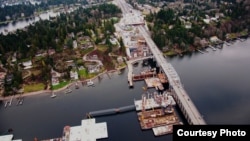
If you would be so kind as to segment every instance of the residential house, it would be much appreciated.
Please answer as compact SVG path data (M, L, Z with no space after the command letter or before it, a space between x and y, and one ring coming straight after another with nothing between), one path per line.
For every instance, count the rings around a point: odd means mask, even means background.
M99 56L95 54L91 56L89 56L89 59L94 60L99 60L98 57Z
M102 67L98 64L94 65L89 65L87 66L89 74L90 73L99 73L100 71L100 67Z
M52 86L58 85L59 83L59 78L61 77L61 73L57 72L56 71L52 69L51 72L51 80Z
M36 54L35 56L37 57L42 56L46 56L47 52L46 54L46 51L42 50L39 50Z
M76 49L77 47L77 41L75 39L73 42L73 48Z
M12 74L6 74L5 78L6 82L6 84L9 84L7 85L11 84L14 78L14 75Z
M32 61L30 60L28 61L26 61L22 63L22 64L24 68L22 69L28 69L32 68Z
M206 39L202 39L201 41L200 39L200 45L203 47L205 47L209 45L209 43Z
M122 56L118 56L120 57L117 57L117 60L118 64L122 64L124 61Z
M16 53L14 53L14 55L12 57L12 62L16 62L17 58L16 60Z
M55 53L55 49L49 49L48 52L49 55L53 55Z
M67 67L72 66L70 67L75 67L76 66L74 62L74 60L67 60L69 61L65 61L65 64Z
M70 71L70 77L72 80L76 80L79 79L77 71Z
M220 40L217 36L214 36L210 37L210 42L212 43L216 43L220 41Z
M6 74L5 72L0 72L0 87L3 86Z

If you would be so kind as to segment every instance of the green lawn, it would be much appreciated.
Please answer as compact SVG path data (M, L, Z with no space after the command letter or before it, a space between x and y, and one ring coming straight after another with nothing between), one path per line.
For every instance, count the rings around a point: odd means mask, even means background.
M83 70L79 70L78 73L80 75L80 79L81 78L89 79L94 77L97 75L99 74L97 73L88 73L86 69L81 69Z
M62 81L64 82L60 82L58 85L52 86L52 90L56 90L62 88L71 82L69 81Z
M84 54L88 53L94 50L94 48L92 47L90 48L88 48L80 51L82 52L80 53Z
M176 55L176 52L175 52L171 50L169 51L164 53L164 55L169 56Z
M86 69L81 69L83 70L79 70L78 73L80 76L80 78L84 78L87 77L88 74Z
M104 52L108 49L107 45L98 45L98 50L102 52Z
M24 88L24 93L33 92L37 91L44 90L45 86L43 83L38 83L36 84L25 85Z

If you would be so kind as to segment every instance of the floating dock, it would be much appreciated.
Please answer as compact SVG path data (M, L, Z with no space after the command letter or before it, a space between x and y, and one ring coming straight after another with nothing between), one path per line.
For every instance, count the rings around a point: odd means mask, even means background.
M200 52L201 53L203 54L206 53L198 49L196 50Z
M215 51L218 50L216 48L210 45L208 46L211 48Z
M96 123L95 117L90 119L84 119L81 121L81 125L77 126L65 126L63 130L63 136L59 138L55 138L43 140L40 141L95 141L99 139L109 138L108 137L107 123L105 122L100 123Z
M156 127L152 129L155 136L159 136L167 134L169 134L173 133L173 125L166 125L162 126Z
M130 106L125 106L117 108L113 108L101 110L89 112L87 115L91 117L95 117L100 116L110 115L114 114L127 112L135 110L135 105L128 105Z

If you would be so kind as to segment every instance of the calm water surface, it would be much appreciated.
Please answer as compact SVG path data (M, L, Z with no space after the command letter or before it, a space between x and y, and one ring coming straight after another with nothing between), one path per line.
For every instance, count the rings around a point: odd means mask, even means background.
M250 118L249 102L250 80L250 54L250 40L242 42L238 41L230 46L224 45L223 49L213 50L208 48L209 53L202 54L198 53L193 53L192 55L181 57L168 58L179 74L182 82L186 90L208 124L250 124ZM26 97L22 106L16 106L14 100L12 106L5 109L2 104L0 107L0 133L4 134L8 128L13 128L13 133L16 138L21 138L25 141L32 141L34 137L41 139L45 139L57 137L61 137L64 125L76 126L81 124L81 120L86 118L86 113L92 111L110 108L116 108L133 104L134 99L140 99L143 92L142 87L145 85L143 81L135 83L135 89L129 89L127 82L127 69L120 75L114 73L109 75L104 75L101 80L95 79L96 87L84 87L82 86L78 89L67 95L62 92L58 92L56 99L51 99L49 94L43 94L35 96ZM172 140L172 135L168 135L159 137L154 137L152 130L141 131L137 117L136 112L128 112L126 113L102 117L97 117L97 122L107 122L109 138L102 140L115 141L126 141L131 140L142 141L161 141Z
M250 103L249 101L250 97L250 60L250 40L242 42L238 41L231 45L230 46L224 45L223 48L216 51L211 50L213 49L208 48L209 53L201 54L202 53L193 54L189 56L172 58L170 61L178 73L184 85L184 87L188 92L191 98L201 113L208 124L250 124L250 109L249 111Z
M31 25L36 22L42 20L48 20L51 18L49 17L54 17L60 15L60 13L58 12L49 11L44 13L43 13L38 16L35 17L31 19L25 20L26 19L18 21L17 21L13 23L11 22L6 25L5 25L0 26L0 35L1 33L5 35L9 33L7 32L12 32L17 30L18 29L22 29L30 25Z

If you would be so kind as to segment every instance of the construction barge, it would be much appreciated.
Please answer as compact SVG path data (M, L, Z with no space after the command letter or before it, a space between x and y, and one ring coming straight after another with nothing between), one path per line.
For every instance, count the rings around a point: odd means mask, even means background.
M142 130L146 130L151 129L153 130L155 136L159 136L163 135L170 134L173 132L173 125L182 124L182 123L179 119L174 108L176 104L174 99L173 98L168 92L164 92L163 94L159 94L156 92L152 93L148 93L148 96L145 95L147 94L143 94L141 100L136 100L134 101L137 113L138 119L139 122Z

